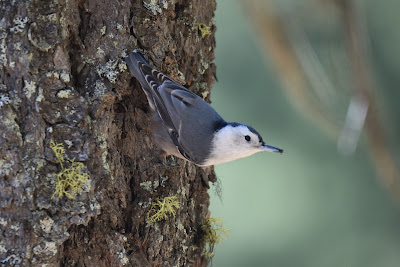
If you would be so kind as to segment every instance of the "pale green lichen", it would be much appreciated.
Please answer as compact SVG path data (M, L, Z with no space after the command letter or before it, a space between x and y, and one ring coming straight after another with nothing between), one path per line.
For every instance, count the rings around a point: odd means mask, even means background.
M200 63L202 67L203 68L199 68L198 70L200 74L204 74L209 67L210 66L208 62L203 60L205 59L204 58L202 50L199 51L200 59Z
M116 83L117 79L117 75L119 72L118 66L119 60L110 60L103 66L98 66L96 69L97 72L99 76L105 77L112 83Z
M165 187L166 183L169 178L168 176L160 176L160 181L161 179L160 186Z
M104 25L100 30L101 35L104 36L106 33L106 26Z
M57 13L50 13L52 14L44 15L38 15L36 18L36 19L47 22L56 22L57 20Z
M121 252L117 252L117 254L121 264L124 266L128 264L129 262L129 260L127 256L126 252L124 248L123 247Z
M25 81L25 85L23 89L24 92L27 98L29 98L35 93L37 88L36 86L36 82L34 81Z
M207 257L212 257L214 254L214 249L216 244L220 243L226 239L226 237L229 237L228 232L230 229L226 228L223 224L223 220L220 218L207 218L201 228L203 232L202 243L203 248L204 246L203 255Z
M50 78L59 79L60 77L60 73L57 71L50 71L46 73L45 76L46 78Z
M0 260L0 263L4 264L7 263L8 263L8 266L19 266L20 262L21 264L22 259L16 255L14 254L12 254L10 255L4 259ZM5 265L1 265L3 266Z
M14 136L18 139L16 143L20 146L23 146L23 141L21 133L21 130L17 122L17 117L15 113L12 109L5 109L2 113L2 123L8 130L10 132L14 133ZM0 174L2 171L4 176L4 171L9 172L11 173L11 169L7 170L8 164L8 163L12 164L13 160L11 158L9 159L8 160L7 155L4 159L4 161L0 161ZM6 164L5 166L2 164Z
M102 161L104 169L110 174L111 174L111 170L109 165L107 161L108 152L107 150L103 152L102 155ZM114 178L112 175L111 177L112 181Z
M40 104L39 104L43 99L44 101L43 90L43 89L40 85L38 88L37 98L36 96L35 105L36 111L39 112L40 108Z
M156 199L151 205L151 207L147 215L147 220L152 223L154 223L160 221L164 219L168 219L168 216L172 215L174 217L176 216L176 212L175 209L179 209L180 208L180 204L179 200L178 195L174 195L160 199Z
M4 227L8 224L8 221L5 219L0 217L0 225Z
M118 67L120 72L122 73L123 72L127 70L127 66L125 62L120 62L122 63L119 63Z
M27 17L22 18L20 15L18 15L13 19L14 26L10 28L10 31L14 33L19 33L23 32L26 25L29 20L29 18Z
M63 144L51 141L50 146L54 153L57 159L57 163L61 165L61 171L57 174L55 191L52 196L52 200L56 195L61 199L64 195L73 200L75 194L82 192L82 186L88 182L89 178L88 173L84 172L85 166L82 162L75 162L75 159L69 159L65 153L65 149Z
M7 33L5 29L4 28L0 28L0 64L3 65L7 65L8 61L7 56L7 43L6 41L7 37ZM1 26L1 22L0 24Z
M149 207L150 207L151 202L151 198L150 197L149 202L139 202L138 204L141 208L146 209Z
M53 221L50 217L46 217L48 218L45 218L41 220L40 221L40 226L42 230L46 233L50 233L50 231L51 231L54 224L54 219Z
M11 230L16 231L16 232L20 230L20 225L19 224L15 224L10 226Z
M160 185L164 187L165 187L164 182L166 181L162 180L162 176L161 178L161 184L159 180L151 181L145 181L140 183L139 185L145 190L151 193L157 191L157 189ZM180 192L178 188L178 193Z
M183 253L187 253L186 252L189 247L183 244L180 244L180 245L182 249Z
M0 108L5 105L7 105L11 103L11 99L7 96L3 94L0 94Z
M186 80L184 79L186 79L184 74L180 71L178 70L180 69L177 70L178 74L178 81L183 82L181 83L185 83Z
M97 50L96 55L99 57L103 57L105 53L103 49L101 47L97 47Z
M176 228L183 233L184 233L185 236L187 236L187 232L185 228L179 219L178 219L176 223L175 224ZM186 242L186 240L183 240L183 242Z
M142 182L139 184L141 188L142 187L145 190L149 192L152 192L153 190L152 185L152 181L144 181L146 182Z
M61 80L65 83L69 83L70 81L70 76L68 72L61 72L60 77Z
M180 187L177 191L177 193L182 195L184 198L186 195L186 189L184 187Z
M101 206L100 203L96 202L98 201L92 200L92 202L91 202L89 207L90 207L91 210L100 210Z
M100 80L97 80L95 83L94 90L94 94L97 98L101 98L103 97L105 92L107 89L106 85Z
M201 64L203 68L204 69L199 70L200 74L204 74L209 67L209 63L205 61L202 59L201 60Z
M68 140L64 140L65 144L67 144L68 148L71 148L73 144L72 141Z
M45 242L38 245L33 248L33 253L36 255L42 256L43 255L56 255L58 250L57 248L58 248L55 242Z
M109 165L107 160L108 154L108 145L107 141L105 137L101 135L98 135L97 138L96 142L98 145L103 151L101 155L101 159L103 166L103 168L107 171L110 176L112 181L114 180L114 178L111 172L110 165ZM97 82L96 83L97 85Z
M56 95L58 98L67 99L72 97L73 93L74 92L70 89L66 89L64 90L60 90Z
M4 244L0 244L0 253L4 253L4 255L7 251L7 250Z
M159 235L159 236L155 242L158 243L162 243L164 240L164 236L163 235Z
M185 229L182 223L180 223L182 222L178 220L176 223L176 226L178 230L182 231L186 230Z
M161 8L158 4L158 0L150 0L150 2L148 3L144 1L143 4L144 7L148 10L154 15L160 14L162 13L162 9Z
M209 91L203 91L202 94L201 93L203 99L204 99L209 95Z
M162 7L165 9L169 8L168 7L168 1L166 0L161 0Z

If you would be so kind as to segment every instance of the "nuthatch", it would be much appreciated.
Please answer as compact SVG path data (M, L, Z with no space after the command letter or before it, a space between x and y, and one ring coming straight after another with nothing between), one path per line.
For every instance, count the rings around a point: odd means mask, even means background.
M234 122L228 123L207 103L199 96L191 92L175 81L152 67L136 49L124 59L131 72L140 83L146 95L153 113L152 122L152 128L156 143L161 148L164 155L172 155L192 162L201 166L206 166L218 164L249 156L260 151L278 152L283 153L282 149L267 145L257 131L249 126Z

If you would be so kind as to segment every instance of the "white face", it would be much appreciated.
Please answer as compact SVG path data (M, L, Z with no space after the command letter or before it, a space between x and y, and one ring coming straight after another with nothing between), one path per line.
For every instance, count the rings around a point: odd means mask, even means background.
M230 161L241 158L246 157L258 152L263 151L267 151L264 146L258 135L249 130L247 126L243 125L235 126L227 125L227 126L218 131L215 135L212 146L212 152L210 156L205 165L213 165Z

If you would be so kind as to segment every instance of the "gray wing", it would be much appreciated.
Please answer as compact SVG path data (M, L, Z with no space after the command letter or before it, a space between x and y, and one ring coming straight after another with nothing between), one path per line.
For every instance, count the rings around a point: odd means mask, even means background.
M134 51L125 59L131 71L141 84L147 96L150 106L159 116L170 137L172 142L184 158L201 165L209 154L214 131L220 126L226 123L212 107L201 98L167 76L150 66L150 65L139 52Z
M186 148L179 140L180 138L179 129L180 121L176 120L176 116L170 116L175 113L174 108L166 104L170 102L172 96L170 93L173 91L173 87L185 92L187 96L184 101L194 101L198 96L192 93L182 86L175 82L165 75L148 65L141 62L138 62L139 68L144 77L146 82L146 86L141 85L145 89L149 101L154 107L155 112L158 114L172 141L182 156L188 160L193 161L195 159L191 156L190 149ZM178 104L176 101L172 101Z
M177 148L181 155L188 160L196 162L191 151L190 147L186 147L181 141L182 119L178 116L179 112L184 112L183 108L190 103L196 101L197 96L190 92L185 89L171 89L177 86L174 82L165 82L160 86L154 90L155 94L154 93L153 99L157 112L167 130L172 141ZM173 92L178 90L183 91L186 97L181 98L178 93L173 94ZM175 97L179 96L179 98Z
M165 81L162 85L157 88L158 93L162 100L165 110L160 111L167 113L169 118L164 120L165 115L159 115L167 126L173 125L176 133L172 138L180 153L186 158L200 165L209 155L211 147L213 135L217 127L225 122L219 114L207 103L200 97L175 82L169 81Z

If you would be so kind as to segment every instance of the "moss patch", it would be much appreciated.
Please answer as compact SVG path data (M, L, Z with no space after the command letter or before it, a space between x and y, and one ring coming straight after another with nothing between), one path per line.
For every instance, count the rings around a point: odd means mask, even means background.
M230 229L226 228L223 224L223 220L220 218L208 218L201 227L201 230L203 231L202 244L203 248L204 246L203 255L207 257L212 257L214 254L214 249L216 244L220 243L226 239L226 237L229 237L228 232Z
M152 223L160 221L164 219L167 219L169 215L173 215L174 218L176 214L175 208L178 209L180 208L180 203L177 195L174 195L160 199L158 199L154 202L152 204L147 216L148 221Z
M88 173L82 171L86 168L84 164L80 162L75 162L75 158L71 160L67 157L65 153L65 149L63 144L51 141L50 146L54 153L57 159L57 163L59 163L61 167L61 171L57 175L57 179L56 184L55 191L52 196L52 200L56 195L61 199L64 195L73 200L75 194L81 192L83 185L88 182L89 177Z

